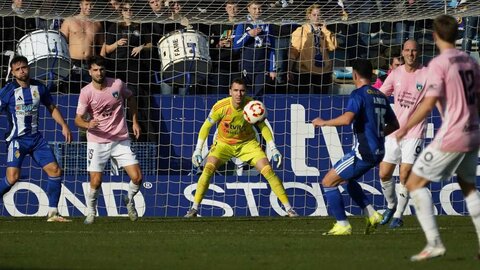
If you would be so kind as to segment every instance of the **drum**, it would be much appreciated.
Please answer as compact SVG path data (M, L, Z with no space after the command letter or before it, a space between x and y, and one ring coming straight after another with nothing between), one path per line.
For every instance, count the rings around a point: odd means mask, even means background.
M161 62L162 70L164 73L172 72L173 76L183 73L193 72L206 74L209 70L211 65L210 60L208 40L204 34L193 30L174 31L160 39L158 43L158 50ZM185 79L181 76L174 79L175 82L182 81ZM199 76L193 76L194 80Z
M17 53L26 57L30 66L30 77L43 81L47 81L55 79L59 79L61 80L69 76L71 67L68 45L64 36L60 32L52 30L37 30L26 35L20 39L17 48Z

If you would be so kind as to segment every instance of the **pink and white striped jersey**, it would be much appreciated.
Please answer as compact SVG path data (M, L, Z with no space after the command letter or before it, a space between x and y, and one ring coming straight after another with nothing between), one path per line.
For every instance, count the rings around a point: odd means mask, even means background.
M420 66L415 72L407 72L404 65L402 65L392 71L387 77L380 89L385 95L389 96L393 95L395 100L394 105L394 111L399 123L400 127L405 126L410 118L425 95L425 87L427 76L427 67ZM416 138L424 138L426 127L426 120L424 120L414 127L406 134L405 139ZM395 132L388 136L395 136Z
M92 83L89 84L82 89L80 94L76 114L83 115L88 112L94 120L99 121L99 125L95 128L88 130L87 139L89 142L106 143L125 140L129 138L127 126L124 113L124 100L133 94L120 79L106 78L106 87L101 90L95 89Z
M477 95L480 91L480 67L478 63L465 52L455 49L448 49L432 60L429 65L426 97L438 97L437 107L442 117L442 124L437 133L432 143L434 147L446 152L467 152L478 148L480 143L478 102Z

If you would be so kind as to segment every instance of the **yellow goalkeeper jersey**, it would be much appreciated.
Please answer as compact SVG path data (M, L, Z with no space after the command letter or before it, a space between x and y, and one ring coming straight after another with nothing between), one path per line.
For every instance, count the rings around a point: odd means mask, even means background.
M255 132L252 125L245 120L243 116L243 107L253 98L246 97L243 104L236 110L232 105L232 97L228 97L218 101L212 108L209 117L209 121L212 123L216 122L218 131L216 139L228 144L236 144L255 139Z

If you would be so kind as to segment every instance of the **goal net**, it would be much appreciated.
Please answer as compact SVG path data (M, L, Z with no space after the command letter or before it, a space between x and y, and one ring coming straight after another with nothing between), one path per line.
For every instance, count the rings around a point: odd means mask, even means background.
M407 39L416 39L419 43L421 63L426 64L437 54L433 41L431 22L436 16L446 13L458 18L460 29L457 45L478 57L478 20L480 5L479 1L441 1L427 0L405 1L273 1L258 1L263 9L258 24L268 25L270 45L263 46L273 55L272 60L264 57L249 66L263 66L261 79L249 81L249 95L255 95L265 103L269 112L268 118L279 150L284 156L284 166L274 170L283 181L292 204L300 215L328 215L320 180L353 144L351 127L314 129L310 122L317 116L328 119L340 115L353 88L350 62L358 57L370 59L378 75L386 74L390 60L401 53L401 44ZM197 181L202 169L192 167L191 158L199 131L213 104L221 98L228 96L229 82L234 78L250 75L250 71L242 63L246 51L234 49L236 27L248 19L247 1L234 1L237 10L234 21L229 20L226 1L159 1L155 0L127 1L106 1L91 1L88 19L100 23L102 29L94 34L90 45L94 54L104 54L109 62L107 69L108 75L123 79L136 95L143 134L133 145L144 174L144 184L135 200L140 216L183 216L192 203ZM79 1L49 0L45 1L23 1L21 7L14 6L12 1L1 1L0 6L1 87L10 81L8 62L15 53L26 55L32 68L33 76L47 84L75 136L75 143L65 144L60 130L48 113L42 108L39 127L49 142L64 172L64 185L60 202L60 213L68 217L86 214L85 199L88 189L84 135L74 125L74 121L79 91L90 79L83 60L79 58L76 35L87 35L91 29L88 25L70 29L68 38L62 28L67 19L85 12ZM216 173L200 209L201 216L273 216L286 214L265 180L251 167L237 160L231 160ZM306 9L314 3L320 5L322 21L337 39L338 46L327 54L333 65L325 76L302 79L290 60L289 52L292 33L306 21ZM0 216L42 216L47 214L46 176L32 160L26 159L23 164L21 179L0 201ZM107 165L99 203L99 215L120 216L127 214L122 198L128 187L128 177L123 171ZM432 185L432 192L438 214L467 214L458 185L450 180L442 184ZM374 169L359 180L367 192L376 209L382 210L386 207L379 183L378 170ZM0 176L4 177L6 166L6 142L0 142ZM432 138L440 123L438 113L429 118L428 138ZM344 192L348 212L355 215L361 212ZM264 76L273 60L276 65L276 78ZM7 118L2 114L1 135L5 134ZM208 139L208 147L214 142L214 128ZM139 54L132 57L132 51L141 48Z

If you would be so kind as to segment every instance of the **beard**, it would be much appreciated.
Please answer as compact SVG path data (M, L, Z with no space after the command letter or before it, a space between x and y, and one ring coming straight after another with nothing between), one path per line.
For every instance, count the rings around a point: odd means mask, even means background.
M103 84L105 80L105 76L103 76L96 78L92 77L92 79L95 83L102 84Z

